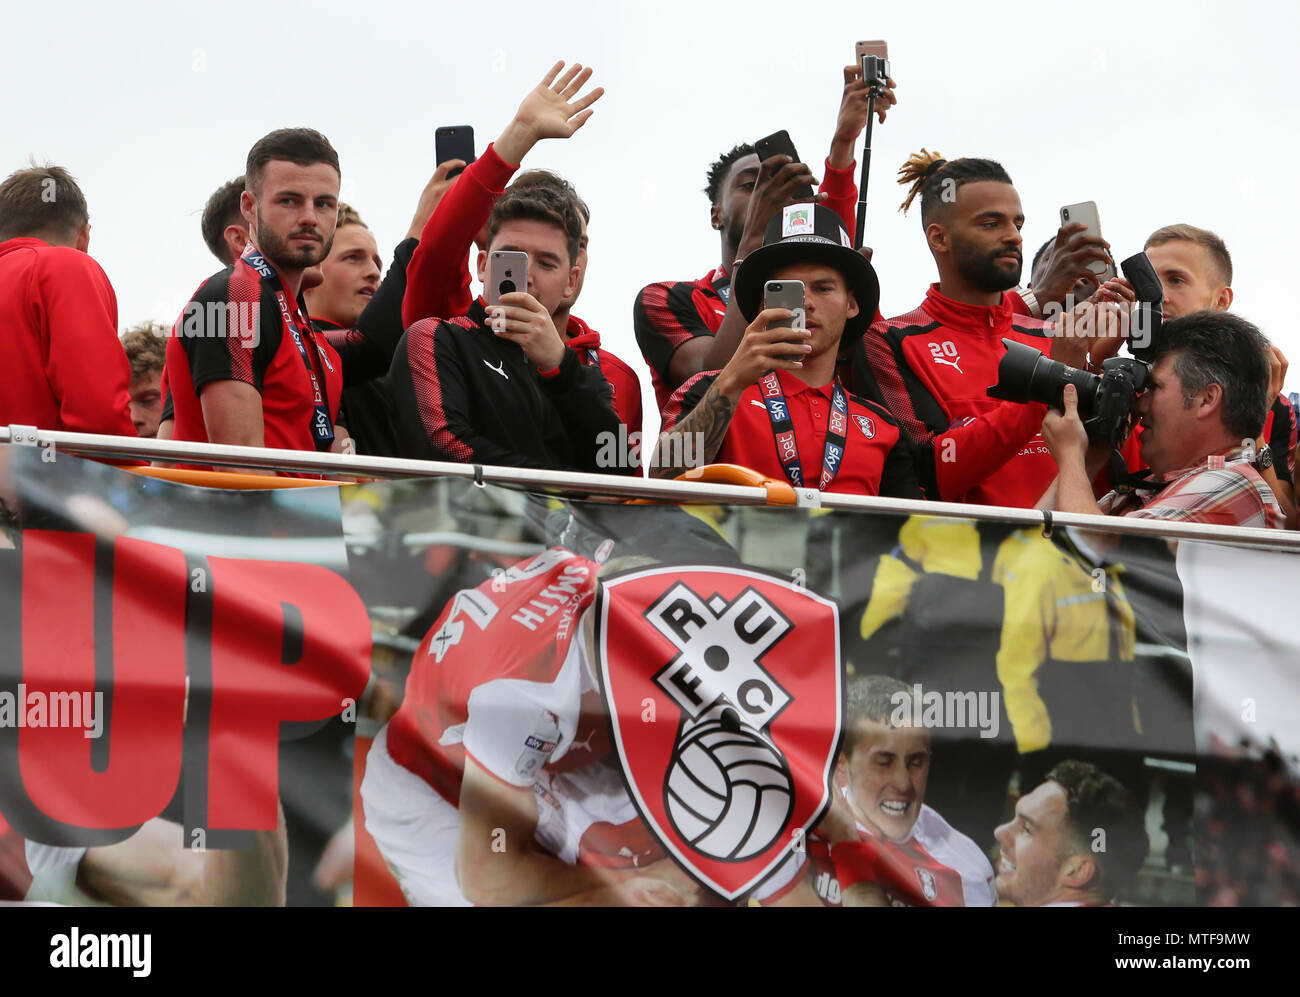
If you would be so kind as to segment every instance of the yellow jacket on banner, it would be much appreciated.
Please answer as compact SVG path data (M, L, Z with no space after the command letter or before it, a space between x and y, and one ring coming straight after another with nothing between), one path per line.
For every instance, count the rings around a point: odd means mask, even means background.
M1022 755L1054 744L1054 719L1057 727L1055 743L1060 745L1067 726L1072 731L1089 728L1095 733L1131 722L1136 730L1130 670L1120 664L1134 660L1135 617L1122 589L1119 566L1091 568L1046 538L1035 528L1014 532L1000 546L992 576L1005 590L1005 605L997 670L1004 694L1004 705Z

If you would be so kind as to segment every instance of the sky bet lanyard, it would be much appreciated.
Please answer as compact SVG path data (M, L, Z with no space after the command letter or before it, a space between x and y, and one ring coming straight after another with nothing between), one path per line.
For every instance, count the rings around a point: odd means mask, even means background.
M788 406L777 375L773 370L759 379L760 394L768 410L779 459L790 483L795 487L805 487L796 438ZM818 490L825 491L836 477L845 452L848 417L846 394L837 377L834 385L822 467L818 485Z
M277 273L264 258L250 243L246 249L242 259L259 274L263 281L274 281L275 293L282 318L305 366L312 386L314 407L310 429L316 449L323 452L330 449L335 436L330 416L327 394L309 357L303 335L311 327L303 322L297 308L290 309L287 295ZM313 346L322 364L332 372L332 366L313 340Z

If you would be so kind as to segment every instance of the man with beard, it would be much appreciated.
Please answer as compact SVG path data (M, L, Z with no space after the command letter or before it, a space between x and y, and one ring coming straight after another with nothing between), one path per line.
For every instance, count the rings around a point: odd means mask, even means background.
M1046 406L993 400L985 390L997 382L997 366L1005 351L1004 337L1043 350L1050 346L1050 357L1076 368L1085 366L1093 339L1081 334L1083 321L1098 304L1132 300L1132 292L1123 281L1108 281L1091 300L1067 315L1063 336L1040 320L1016 314L1011 294L1021 277L1023 210L1009 176L998 163L984 159L945 160L923 150L900 169L900 182L912 185L904 211L919 194L927 242L940 274L918 309L871 326L854 354L854 390L886 406L918 447L918 476L928 496L944 500L1030 508L1055 476L1055 466L1038 433ZM1095 364L1118 349L1121 340L1116 336L1092 351Z
M281 129L262 137L249 152L240 209L249 224L249 243L240 259L204 283L183 311L167 349L167 379L175 410L174 439L235 445L342 452L349 434L336 424L343 374L338 352L310 325L301 292L304 271L320 263L329 254L337 221L340 174L337 154L324 135L309 129Z

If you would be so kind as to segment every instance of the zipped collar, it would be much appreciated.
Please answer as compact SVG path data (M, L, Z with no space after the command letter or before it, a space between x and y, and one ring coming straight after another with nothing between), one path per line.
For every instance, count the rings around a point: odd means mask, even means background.
M930 285L922 307L924 311L943 326L963 331L999 338L1010 334L1014 314L1009 296L1004 293L998 305L992 306L974 305L957 301L940 293L938 282Z

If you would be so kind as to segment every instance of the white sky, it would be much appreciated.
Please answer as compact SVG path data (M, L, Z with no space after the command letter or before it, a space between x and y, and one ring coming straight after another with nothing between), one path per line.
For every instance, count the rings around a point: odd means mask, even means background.
M709 5L668 0L625 8L596 4L278 2L268 3L7 5L0 45L8 86L0 111L0 176L23 166L30 154L68 167L84 187L93 220L91 251L115 284L121 327L150 318L170 324L198 285L218 267L199 236L199 214L210 192L241 171L249 145L272 128L307 124L326 133L340 153L344 195L374 230L386 259L407 228L420 190L434 168L434 128L471 123L480 152L498 134L525 93L557 58L589 63L606 92L589 123L569 142L543 142L524 165L550 167L573 181L592 208L590 266L578 313L602 333L604 343L638 369L644 369L630 326L633 295L648 281L699 278L720 259L703 189L708 165L723 149L785 127L819 178L856 39L887 38L901 105L876 130L867 227L887 316L912 309L936 275L915 212L904 219L893 173L912 150L999 159L1014 179L1026 211L1025 260L1054 231L1060 205L1094 199L1117 259L1138 251L1150 230L1180 220L1210 228L1225 237L1236 267L1234 310L1255 321L1295 362L1287 388L1300 388L1300 338L1289 307L1295 279L1286 255L1300 142L1293 102L1300 87L1296 9L1282 4L1165 3L1064 9L1040 3L854 3ZM657 424L648 376L642 376L647 432Z

